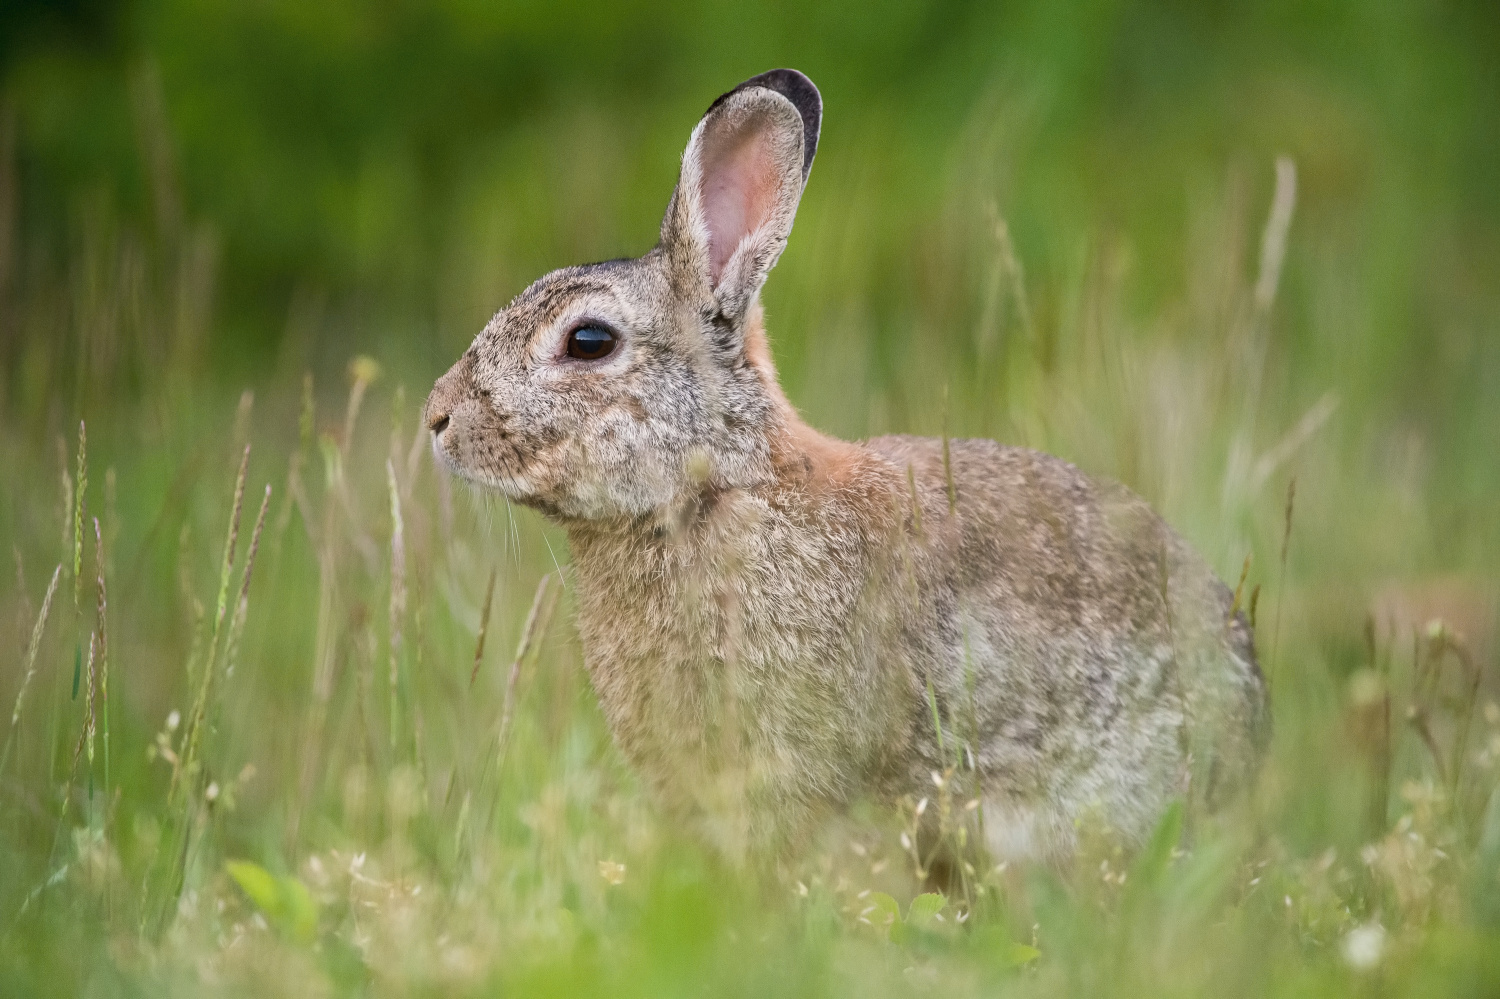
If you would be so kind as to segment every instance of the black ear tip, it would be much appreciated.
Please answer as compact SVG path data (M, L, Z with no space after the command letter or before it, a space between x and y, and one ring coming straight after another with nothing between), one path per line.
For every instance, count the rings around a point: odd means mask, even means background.
M805 182L813 161L820 132L822 108L821 96L817 88L806 75L795 69L781 68L762 73L745 81L718 100L720 101L734 93L753 87L769 89L788 99L797 110L803 121L804 145L803 178Z
M783 68L763 73L744 82L736 90L752 87L762 87L776 91L789 99L802 112L812 111L815 117L821 114L821 96L817 88L806 75L795 69Z

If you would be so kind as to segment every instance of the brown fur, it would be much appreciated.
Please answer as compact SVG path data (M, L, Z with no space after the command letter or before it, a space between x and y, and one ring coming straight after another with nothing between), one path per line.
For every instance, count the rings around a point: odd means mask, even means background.
M1080 817L1097 811L1130 841L1146 836L1164 805L1187 788L1210 804L1251 774L1267 727L1264 687L1243 616L1229 617L1230 594L1198 557L1136 497L1048 455L974 439L950 442L892 436L857 445L827 437L802 422L779 389L757 303L758 290L785 243L811 162L822 105L806 77L784 70L756 78L719 99L693 134L657 247L640 259L555 271L501 310L433 391L426 410L438 458L457 473L543 511L567 529L576 569L579 622L589 673L617 743L664 804L731 851L785 841L858 798L919 793L958 749L978 779L990 845L1004 856L1067 857ZM565 355L567 334L581 323L604 324L620 338L608 358L584 362ZM949 744L939 753L928 688Z

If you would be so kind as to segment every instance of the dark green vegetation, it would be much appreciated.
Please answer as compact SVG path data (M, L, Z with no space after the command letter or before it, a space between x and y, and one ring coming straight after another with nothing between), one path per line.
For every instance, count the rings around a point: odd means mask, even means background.
M1491 4L1128 4L714 8L573 4L504 12L483 4L141 3L14 7L0 46L0 539L12 564L0 580L0 991L34 994L196 993L847 994L1168 994L1475 993L1500 987L1500 597L1500 24ZM1252 608L1275 703L1277 736L1257 794L1217 823L1169 817L1144 855L1115 854L1104 831L1072 872L982 871L969 898L921 899L897 816L850 827L781 882L739 876L670 837L614 754L587 687L571 625L564 540L536 518L435 476L415 421L424 392L497 307L546 268L645 250L653 239L688 131L714 94L753 73L782 63L805 69L824 89L826 128L793 241L764 294L775 354L791 397L818 426L853 437L889 431L993 436L1054 451L1138 489L1212 559ZM929 808L964 810L935 786Z

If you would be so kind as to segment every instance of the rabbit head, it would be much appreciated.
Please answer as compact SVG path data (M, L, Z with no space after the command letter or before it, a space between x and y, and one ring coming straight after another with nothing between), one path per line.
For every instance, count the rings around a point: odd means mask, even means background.
M811 81L794 70L775 70L747 81L714 102L691 135L656 247L642 257L562 269L542 277L495 315L456 364L435 385L424 412L438 459L454 473L563 520L648 516L705 487L743 486L765 477L778 417L785 407L760 330L758 292L786 243L816 148L822 101Z

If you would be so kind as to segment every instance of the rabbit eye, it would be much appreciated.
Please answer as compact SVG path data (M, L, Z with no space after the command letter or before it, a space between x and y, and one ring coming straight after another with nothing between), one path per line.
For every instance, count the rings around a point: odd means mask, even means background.
M567 340L567 354L571 357L583 360L597 360L609 355L616 346L617 338L613 333L599 326L584 326L572 331Z

